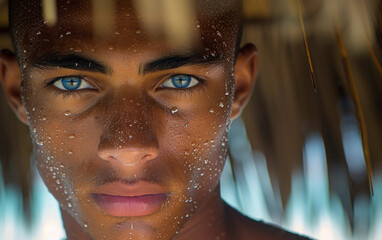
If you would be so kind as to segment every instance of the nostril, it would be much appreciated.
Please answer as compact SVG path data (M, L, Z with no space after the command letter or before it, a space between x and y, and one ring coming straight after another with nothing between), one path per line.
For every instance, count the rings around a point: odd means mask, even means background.
M110 149L99 151L99 157L104 160L112 162L117 161L124 165L125 166L132 166L138 164L136 163L141 163L145 162L150 161L156 158L158 154L156 149L146 148L137 148L125 147L127 148Z

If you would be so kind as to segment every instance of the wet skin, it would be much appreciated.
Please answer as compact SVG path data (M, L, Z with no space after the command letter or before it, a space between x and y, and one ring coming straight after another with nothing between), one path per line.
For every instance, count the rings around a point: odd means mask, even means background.
M186 47L182 45L172 45L164 33L154 36L146 32L140 21L140 17L130 2L118 2L114 15L113 33L101 36L94 34L89 3L67 4L58 0L58 23L52 27L44 23L39 12L25 14L14 25L20 30L16 35L20 63L15 67L15 59L9 52L2 55L2 79L11 104L22 121L29 125L33 142L36 165L49 190L60 203L68 239L170 239L174 237L181 239L212 239L216 237L237 239L235 234L227 228L227 209L220 198L219 180L227 154L227 133L230 121L237 116L249 97L256 73L256 51L253 45L247 45L241 49L235 62L236 20L234 13L216 10L214 17L208 17L197 9L205 7L196 5L196 16L191 29L194 40ZM22 104L18 92L21 77L21 88ZM22 69L18 76L12 69Z

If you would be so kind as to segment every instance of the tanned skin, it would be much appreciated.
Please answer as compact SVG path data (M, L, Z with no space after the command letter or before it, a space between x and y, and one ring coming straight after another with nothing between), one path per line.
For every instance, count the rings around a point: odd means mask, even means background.
M279 229L250 219L230 207L221 199L219 181L227 154L227 134L230 122L238 116L250 97L257 73L257 51L254 45L249 43L238 49L237 44L240 25L240 3L231 0L187 1L189 12L179 7L180 25L183 16L191 20L179 28L165 20L177 11L164 11L151 21L147 19L136 1L115 1L110 15L103 16L110 26L104 33L97 31L94 1L57 1L57 23L45 22L40 1L10 0L12 29L16 53L3 49L0 58L0 78L10 105L20 120L30 127L37 168L47 187L60 204L63 221L68 239L286 239L304 239ZM160 1L152 1L153 6Z

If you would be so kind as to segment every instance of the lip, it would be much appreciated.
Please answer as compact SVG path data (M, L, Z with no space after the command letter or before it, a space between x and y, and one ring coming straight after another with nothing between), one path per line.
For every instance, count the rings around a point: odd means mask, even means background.
M169 195L161 186L147 182L142 181L132 184L125 184L120 182L116 182L101 186L96 192L91 194L91 196L95 203L106 213L113 216L126 217L143 216L153 214L161 208L167 199Z

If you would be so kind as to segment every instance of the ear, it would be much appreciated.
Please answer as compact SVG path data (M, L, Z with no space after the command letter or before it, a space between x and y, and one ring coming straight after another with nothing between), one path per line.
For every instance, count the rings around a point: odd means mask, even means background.
M243 46L239 51L236 60L234 77L235 75L235 94L234 99L231 116L231 120L232 120L239 116L241 112L250 98L255 81L257 75L258 67L257 49L254 45L249 43Z
M3 49L0 53L0 81L3 86L6 98L10 106L20 120L24 123L28 125L27 117L21 99L20 91L21 81L21 74L19 65L15 54L7 49Z

